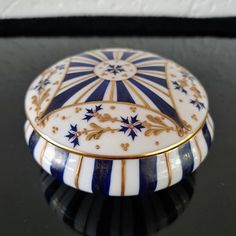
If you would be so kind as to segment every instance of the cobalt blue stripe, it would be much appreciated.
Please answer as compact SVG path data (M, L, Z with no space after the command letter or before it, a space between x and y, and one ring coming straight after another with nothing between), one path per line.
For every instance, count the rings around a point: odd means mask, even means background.
M113 162L112 160L97 160L99 159L95 160L93 176L92 181L92 190L94 193L97 192L101 192L107 194L109 194L110 183L111 179L111 174Z
M52 159L50 168L51 172L52 175L62 182L63 182L63 177L66 164L68 159L69 153L62 150L56 149L55 157Z
M98 79L98 78L96 75L95 77L88 79L70 88L58 95L53 99L51 103L47 109L44 114L44 116L50 112L63 106L63 104L67 102L67 100L68 100L80 90L84 88L84 87Z
M114 58L113 51L102 51L105 56L110 60L113 60Z
M168 88L166 80L158 77L145 74L139 73L137 73L136 76L138 76L142 78L153 82L157 84L162 86L163 87Z
M136 104L135 103L135 102L129 92L126 87L122 81L118 81L116 82L117 94L117 101L124 102L128 102Z
M154 60L160 60L164 58L153 56L153 57L149 57L138 59L134 61L131 62L134 64L136 64L142 62Z
M79 56L86 58L91 59L98 62L101 62L101 60L95 56L94 55L86 54L80 54Z
M40 138L40 135L35 131L33 131L30 137L28 146L29 146L30 151L33 155L34 149Z
M178 151L180 158L182 166L183 176L184 177L189 174L192 173L194 166L194 159L191 148L190 142L188 142L179 147Z
M94 67L94 65L86 63L76 62L71 62L70 65L70 67Z
M84 71L80 72L70 73L66 74L65 78L64 78L63 82L66 81L73 79L77 78L75 79L79 78L78 77L90 74L92 75L93 71L91 70L87 71Z
M180 120L174 108L172 107L160 97L155 93L140 83L133 79L129 79L130 82L132 83L144 93L156 106L156 107L160 109L160 111L168 116L177 122L180 127L183 127L183 125Z
M121 60L125 60L134 54L136 53L133 52L123 52L121 59Z
M143 67L137 67L138 70L143 70L158 71L165 72L165 67L163 66L147 66Z
M109 83L109 81L108 80L104 80L94 91L86 100L86 102L91 101L102 101L108 85Z
M155 157L144 159L140 159L139 163L140 175L140 186L139 193L150 192L154 192L156 188L157 184L157 171L156 164L157 158L155 155Z
M210 148L212 140L211 141L211 136L209 130L207 126L207 123L205 123L202 129L203 135L207 144L208 148Z

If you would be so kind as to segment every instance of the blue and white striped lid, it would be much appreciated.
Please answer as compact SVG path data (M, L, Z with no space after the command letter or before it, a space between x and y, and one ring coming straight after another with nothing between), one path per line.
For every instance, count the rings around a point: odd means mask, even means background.
M25 102L25 108L28 119L35 130L46 140L70 152L78 153L90 157L109 159L138 158L166 152L186 142L198 132L204 124L208 113L208 100L205 90L196 78L184 68L172 61L155 54L137 50L118 48L112 49L103 49L84 52L62 60L47 69L34 80L27 91Z

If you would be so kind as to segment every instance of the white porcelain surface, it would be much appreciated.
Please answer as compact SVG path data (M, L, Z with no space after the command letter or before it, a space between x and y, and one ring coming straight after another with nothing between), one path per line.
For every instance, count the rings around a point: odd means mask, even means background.
M85 52L65 59L48 68L33 81L27 92L25 100L25 108L28 120L25 125L25 138L34 157L38 164L50 174L70 186L90 193L101 192L107 195L116 196L128 196L158 191L176 183L197 169L205 158L213 140L214 130L214 124L208 112L208 101L206 93L199 81L187 70L175 63L158 55L136 50L115 48L117 49L104 49Z
M52 169L56 167L54 159L63 160L66 152L40 138L35 145L33 154L36 161L42 166L44 170L58 178L58 173L62 174L59 179L71 187L92 193L98 191L111 196L129 196L136 195L147 192L154 192L168 187L175 184L183 179L187 175L196 170L205 158L210 146L208 146L209 142L213 140L213 123L208 123L207 127L211 136L206 136L203 130L200 130L189 142L192 150L186 150L185 154L182 156L178 148L166 153L144 159L126 160L100 160L79 155L80 154L67 153L67 162L57 169L57 172L53 173ZM30 137L34 132L29 123L30 122L26 122L26 140L29 145ZM102 175L109 178L102 178L97 182L101 185L107 183L107 188L97 189L97 183L93 180L97 178L99 179ZM96 173L96 167L95 162L101 162L100 170L104 169L105 172ZM46 143L46 149L42 149L42 143ZM207 120L211 120L209 114ZM188 155L192 152L192 156ZM106 162L109 162L108 166Z
M34 128L38 130L45 139L65 149L89 156L99 156L104 158L135 157L152 155L179 144L193 135L202 126L208 111L208 103L205 91L196 78L185 69L173 62L162 57L147 52L122 49L107 49L82 53L61 61L46 70L33 81L26 95L25 104L27 116Z

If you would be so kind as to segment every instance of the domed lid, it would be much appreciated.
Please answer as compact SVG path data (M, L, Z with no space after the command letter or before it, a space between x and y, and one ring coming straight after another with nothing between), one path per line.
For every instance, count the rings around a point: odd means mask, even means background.
M47 69L34 80L27 92L25 102L26 114L34 129L46 140L66 150L91 157L112 159L121 158L136 158L154 155L168 151L182 144L195 135L201 128L205 120L208 110L208 100L204 89L196 78L184 68L173 62L158 55L147 52L128 49L116 48L114 49L104 49L85 52L62 60Z

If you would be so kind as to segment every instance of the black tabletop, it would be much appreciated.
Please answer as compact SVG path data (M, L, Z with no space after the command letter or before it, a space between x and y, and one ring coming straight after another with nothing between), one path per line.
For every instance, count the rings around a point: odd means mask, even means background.
M0 235L6 236L25 235L55 235L59 236L66 235L148 235L235 235L236 201L236 146L234 142L236 138L235 122L236 118L236 39L193 37L195 38L141 37L72 37L51 38L6 38L0 39L0 105L1 109L0 124L1 137L0 200ZM156 193L137 197L117 198L88 194L74 190L58 182L40 169L29 152L24 140L23 125L25 120L24 109L24 95L31 81L44 69L53 63L67 56L86 50L107 47L126 47L145 50L158 53L177 62L186 67L198 77L208 92L210 103L210 112L215 123L215 138L211 149L205 161L196 173L173 187Z

